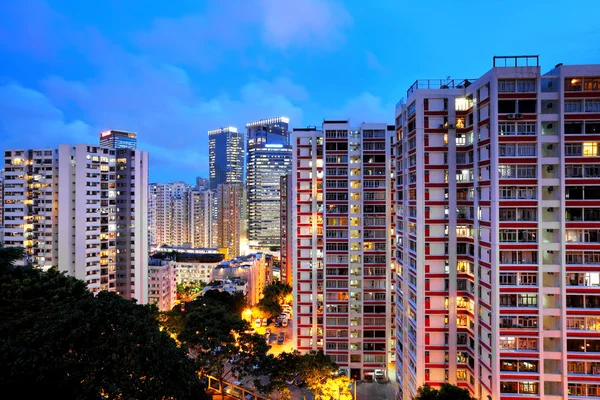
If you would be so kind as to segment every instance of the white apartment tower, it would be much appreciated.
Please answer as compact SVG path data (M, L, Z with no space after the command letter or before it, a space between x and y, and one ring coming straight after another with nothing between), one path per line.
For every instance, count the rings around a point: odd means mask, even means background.
M194 190L189 192L188 201L189 222L190 236L192 247L197 248L208 248L216 246L216 237L213 233L214 217L213 219L214 201L214 192L209 190Z
M392 143L394 127L383 123L365 123L353 130L347 121L324 121L321 131L314 128L295 129L292 136L293 150L292 199L293 208L289 214L293 221L291 225L292 265L295 316L294 339L298 351L322 350L336 362L344 373L354 378L362 379L376 369L387 370L388 364L394 360L394 301L393 280L395 275L392 249L393 181Z
M494 68L476 80L416 80L396 109L396 217L397 307L396 334L398 399L412 399L421 384L435 386L448 382L468 389L476 399L530 399L600 398L600 244L600 65L568 66L560 64L546 74L541 74L537 56L517 57L494 57Z
M10 191L6 193L4 204L6 227L4 234L5 246L23 246L27 253L27 262L38 268L46 269L53 266L87 283L89 289L95 293L101 290L116 291L127 299L135 298L141 303L147 303L147 242L148 154L139 150L121 149L111 149L82 144L76 146L60 145L58 149L6 150L5 154L6 184Z
M190 186L182 182L170 182L168 183L152 183L149 187L150 196L149 207L149 220L154 224L150 226L150 231L149 235L152 240L149 244L158 245L180 246L186 243L191 243L189 214L189 209L190 203L189 198Z

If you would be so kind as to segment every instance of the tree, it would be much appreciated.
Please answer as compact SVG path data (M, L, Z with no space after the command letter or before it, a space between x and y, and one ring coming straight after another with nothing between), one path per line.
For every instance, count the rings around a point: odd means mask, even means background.
M277 282L274 282L264 287L263 292L263 298L258 302L257 307L271 318L275 318L282 313L282 309L281 304L285 302L287 297L291 295L293 290L289 284Z
M304 354L295 351L290 353L284 352L272 359L266 365L265 372L270 379L267 385L261 386L259 382L255 382L256 386L266 393L279 392L287 388L288 384L299 387L306 399L306 394L305 387L309 388L316 397L323 396L331 390L338 389L343 383L335 375L339 369L337 365L327 356L321 351L311 351L310 353Z
M475 400L475 398L471 396L468 390L464 389L452 384L445 383L441 385L440 390L435 389L426 384L418 389L417 397L414 400Z
M25 257L25 250L21 247L5 247L0 243L0 273L8 273L13 269L15 262Z
M142 399L204 399L205 395L195 370L194 364L166 333L160 332L153 307L138 305L122 298L115 293L101 292L95 297L88 291L85 283L52 269L47 272L26 268L15 267L13 272L0 276L0 385L10 393L20 393L22 398L41 398L50 396L67 399L83 399L100 397Z
M183 329L177 338L188 347L190 352L195 358L201 369L201 374L209 374L215 377L219 382L221 390L226 377L231 374L237 377L257 374L255 367L268 359L267 354L269 347L262 336L249 333L249 324L241 318L237 297L226 293L226 296L217 295L199 298L192 302L186 307L183 319Z
M337 375L327 380L321 389L322 399L327 400L352 400L353 396L350 387L350 378L345 375Z

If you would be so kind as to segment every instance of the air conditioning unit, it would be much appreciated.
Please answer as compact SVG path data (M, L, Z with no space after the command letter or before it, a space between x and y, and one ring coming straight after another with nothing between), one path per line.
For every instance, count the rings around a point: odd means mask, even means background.
M551 144L550 143L547 147L548 151L549 150L553 149L553 145Z
M550 212L553 212L553 208L551 207L546 209L548 210L546 211Z
M547 189L549 193L552 193L553 191L553 187L551 186L549 187L547 188L549 189Z
M515 115L514 113L515 119L521 119L523 118L523 114L519 113L516 113Z
M550 124L547 124L546 128L548 129L552 129L553 128L553 124L552 123L548 123Z
M450 129L455 129L455 125L453 124L449 124L448 127Z
M446 125L445 124L441 124L440 123L439 128L442 129L446 128Z
M553 170L553 166L551 165L547 167L547 172L552 172Z
M546 232L551 233L555 232L554 231L553 229L546 229Z
M507 118L510 119L515 119L515 115L517 114L510 113L512 114L507 114Z

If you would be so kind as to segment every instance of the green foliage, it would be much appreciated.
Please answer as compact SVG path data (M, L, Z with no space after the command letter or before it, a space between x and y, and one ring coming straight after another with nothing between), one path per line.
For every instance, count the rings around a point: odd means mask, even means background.
M249 375L257 375L259 370L255 369L254 365L261 365L269 360L267 354L269 347L262 336L249 333L250 328L247 322L241 318L241 313L245 306L245 299L242 293L232 294L212 290L194 301L186 304L183 311L175 310L171 313L174 318L180 318L184 325L178 335L178 339L189 348L197 363L203 373L212 375L219 380L222 386L225 378L231 374L235 374L238 378Z
M353 395L350 388L350 378L345 375L338 375L331 378L322 386L321 393L321 399L326 400L352 400Z
M419 388L415 400L475 400L475 398L470 396L470 394L468 390L459 387L455 385L444 383L439 390L432 388L428 385L425 385Z
M263 298L258 302L257 307L271 318L275 318L283 312L281 305L287 296L291 295L292 291L292 287L286 283L274 282L264 287Z
M0 274L9 273L13 268L15 262L24 258L26 253L22 247L5 247L0 243Z
M309 388L315 396L324 396L324 391L328 392L332 390L331 388L341 384L335 375L339 368L334 362L321 351L311 351L310 353L304 354L295 351L290 353L284 352L275 357L270 359L265 365L266 367L264 372L269 376L269 382L262 387L259 383L257 386L266 393L280 392L285 390L290 382L304 392L305 387ZM333 378L334 383L330 383Z
M151 306L138 305L113 293L103 292L94 297L83 282L53 270L46 272L25 268L14 268L12 272L0 275L0 384L6 393L19 393L21 398L43 398L80 399L97 398L102 394L111 398L146 399L202 399L206 396L195 371L194 364L166 333L160 331ZM7 260L1 252L0 263L6 264Z

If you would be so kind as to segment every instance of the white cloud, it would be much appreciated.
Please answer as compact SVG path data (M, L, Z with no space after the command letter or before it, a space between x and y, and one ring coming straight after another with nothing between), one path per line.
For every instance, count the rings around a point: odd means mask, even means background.
M61 110L53 105L51 101L42 93L32 89L24 87L16 83L10 83L0 87L0 124L0 137L2 137L5 148L19 148L52 147L62 143L74 144L79 143L85 143L95 139L94 130L86 123L80 120L67 120Z
M333 0L296 0L292 1L274 0L259 0L263 8L264 17L263 24L263 40L274 47L283 50L291 47L302 46L317 48L331 48L344 41L344 29L352 22L352 18L340 2Z

